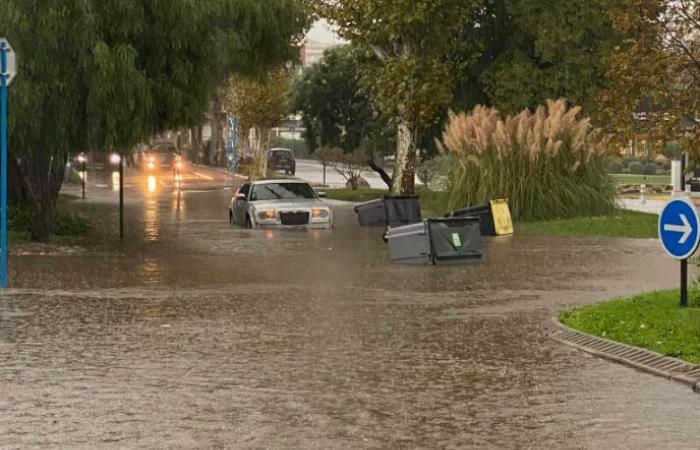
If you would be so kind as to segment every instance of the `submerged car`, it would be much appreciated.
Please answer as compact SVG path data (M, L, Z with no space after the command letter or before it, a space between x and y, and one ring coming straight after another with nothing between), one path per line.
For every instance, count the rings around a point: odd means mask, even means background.
M231 224L247 228L275 228L302 227L310 229L330 229L333 224L332 210L321 199L314 189L306 182L299 180L267 180L265 181L246 182L232 199L229 210L229 219Z
M294 155L291 149L281 148L270 149L268 160L268 168L273 171L284 171L288 175L295 175L296 171L296 163Z

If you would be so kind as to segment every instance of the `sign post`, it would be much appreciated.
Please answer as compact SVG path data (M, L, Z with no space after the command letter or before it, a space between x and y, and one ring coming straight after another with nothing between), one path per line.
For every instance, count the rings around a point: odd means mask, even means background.
M0 162L0 250L0 288L7 288L7 262L8 258L7 253L7 162L8 158L7 151L7 107L8 87L16 73L16 60L14 52L9 42L4 38L0 38L0 134L0 145L1 149Z
M687 306L687 260L697 249L700 242L700 218L694 205L690 200L683 198L678 198L671 201L666 205L659 218L659 237L666 252L673 258L680 261L681 267L680 305L683 307Z

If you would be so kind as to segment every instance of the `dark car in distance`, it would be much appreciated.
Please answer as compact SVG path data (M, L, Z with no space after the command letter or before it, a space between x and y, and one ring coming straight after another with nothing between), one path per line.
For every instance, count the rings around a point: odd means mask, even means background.
M291 149L283 148L274 148L269 150L268 163L268 169L272 171L284 171L288 175L295 175L296 171L296 163L294 155Z

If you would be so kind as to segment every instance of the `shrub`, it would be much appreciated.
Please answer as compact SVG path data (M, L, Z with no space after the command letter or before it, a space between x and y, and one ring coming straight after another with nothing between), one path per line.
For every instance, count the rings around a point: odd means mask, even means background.
M608 173L615 174L619 174L623 173L623 167L622 163L618 161L614 161L608 165Z
M630 163L629 168L629 172L630 174L639 175L643 174L644 170L644 165L637 161L635 161Z
M57 236L79 236L85 234L90 228L89 222L84 218L71 213L64 209L66 207L58 205L54 214L53 233ZM36 210L28 206L15 206L8 209L8 229L13 231L22 232L31 232L32 227L35 219Z
M615 207L613 183L605 172L606 145L598 131L592 129L589 119L577 119L580 108L568 109L564 100L549 101L546 107L540 106L533 114L527 109L515 117L501 118L496 110L478 106L470 113L452 114L439 147L442 151L451 155L454 161L448 173L448 203L450 208L455 208L483 204L494 198L508 198L513 217L518 220L539 220L580 216L591 216L611 213Z

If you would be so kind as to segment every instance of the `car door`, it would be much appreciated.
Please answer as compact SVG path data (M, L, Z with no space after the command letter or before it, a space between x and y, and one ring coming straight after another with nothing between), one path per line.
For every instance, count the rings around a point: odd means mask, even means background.
M251 187L250 183L245 183L239 190L236 198L233 205L233 210L234 224L241 226L245 226L245 220L246 216L248 199ZM243 198L237 198L241 195L246 196Z

